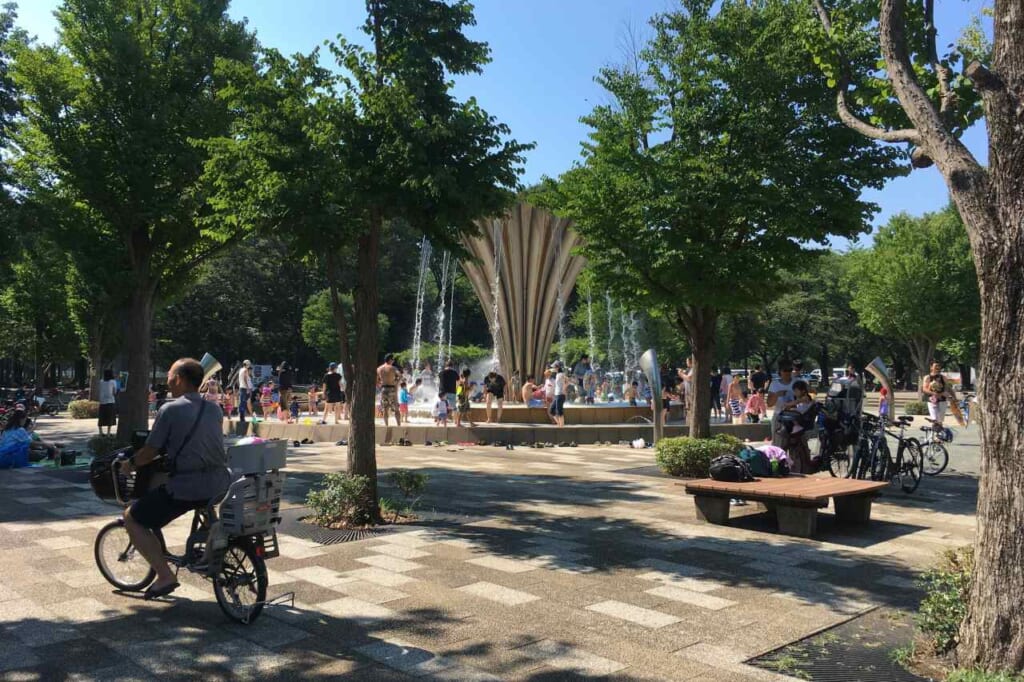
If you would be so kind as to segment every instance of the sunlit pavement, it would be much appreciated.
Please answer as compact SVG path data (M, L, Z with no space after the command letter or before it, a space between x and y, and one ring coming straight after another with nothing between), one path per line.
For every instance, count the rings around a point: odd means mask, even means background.
M912 578L944 549L970 542L973 531L977 464L977 430L958 432L949 473L925 479L914 496L890 488L874 507L872 524L856 531L837 528L824 513L818 539L806 540L777 535L753 505L737 509L730 527L699 525L679 482L656 474L653 451L614 446L543 449L447 446L378 448L381 474L404 466L431 476L420 510L448 512L448 521L328 546L281 532L281 557L270 560L270 595L294 591L295 608L272 608L249 627L228 623L215 604L210 584L187 575L175 595L156 604L114 592L98 573L91 554L95 532L118 511L95 500L82 469L57 471L35 468L0 472L0 618L7 633L0 641L0 675L14 679L293 679L339 677L347 679L556 680L595 677L622 680L751 680L784 678L743 664L745 660L879 606L906 608L919 596ZM317 445L290 448L288 503L298 507L319 473L345 469L344 448ZM43 436L80 444L96 430L92 423L42 419ZM172 526L170 538L180 542L186 529L183 521Z

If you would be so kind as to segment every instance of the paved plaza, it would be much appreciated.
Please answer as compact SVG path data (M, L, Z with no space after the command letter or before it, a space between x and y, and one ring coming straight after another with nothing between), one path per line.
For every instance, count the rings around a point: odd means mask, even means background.
M93 538L117 511L94 498L82 470L22 469L0 473L0 676L14 680L244 679L461 680L779 680L791 678L743 664L748 659L875 609L912 609L918 595L912 579L943 550L970 542L975 523L977 429L959 433L949 473L925 479L914 496L888 490L875 506L872 525L858 532L836 528L825 513L816 540L776 535L754 505L735 509L730 527L700 525L679 481L658 475L652 451L617 446L538 449L452 446L379 448L381 473L403 466L430 474L423 526L326 546L282 528L280 557L270 560L270 596L294 591L294 608L271 608L251 627L229 624L216 605L210 584L188 575L172 597L156 603L113 592L94 566ZM345 469L343 448L316 445L291 448L286 499L295 508L319 473ZM81 442L94 426L62 419L40 422L45 437ZM168 539L182 543L187 523L172 525Z

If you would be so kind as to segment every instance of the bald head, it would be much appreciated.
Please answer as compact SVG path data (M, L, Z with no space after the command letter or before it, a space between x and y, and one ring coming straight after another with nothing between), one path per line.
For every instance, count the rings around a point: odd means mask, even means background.
M181 358L174 363L171 368L169 373L179 379L183 384L183 392L193 392L198 390L203 381L205 372L200 362L192 358Z

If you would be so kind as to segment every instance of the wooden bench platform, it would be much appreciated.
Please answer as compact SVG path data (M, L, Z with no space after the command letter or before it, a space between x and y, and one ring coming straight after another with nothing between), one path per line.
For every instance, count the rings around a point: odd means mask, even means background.
M731 497L761 503L776 516L780 532L801 537L810 537L816 532L818 509L827 507L829 498L833 498L836 520L845 523L865 523L869 521L872 501L888 484L884 482L793 475L781 478L763 478L748 482L727 482L708 479L685 482L685 492L695 496L697 519L711 523L722 524L728 521Z

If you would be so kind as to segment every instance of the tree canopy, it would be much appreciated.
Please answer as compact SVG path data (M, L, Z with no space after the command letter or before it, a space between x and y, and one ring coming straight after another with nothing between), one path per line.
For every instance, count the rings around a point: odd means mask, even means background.
M613 100L582 119L591 128L590 141L583 145L583 161L536 193L542 201L573 220L585 239L585 253L617 295L662 309L691 340L697 372L697 417L691 425L693 435L706 435L709 404L704 385L713 351L715 325L721 312L748 308L783 286L780 274L827 242L831 235L852 237L864 231L876 207L861 198L861 191L899 173L896 151L869 142L839 123L824 80L790 27L804 18L804 6L775 0L715 3L686 0L679 11L661 14L651 21L655 36L639 55L639 65L602 69L597 79Z
M980 304L976 276L966 231L955 208L951 205L940 211L917 218L904 214L895 216L877 232L872 248L851 253L848 281L852 294L852 305L864 327L881 336L898 339L907 344L919 376L926 373L939 343L945 339L960 338L978 333Z

